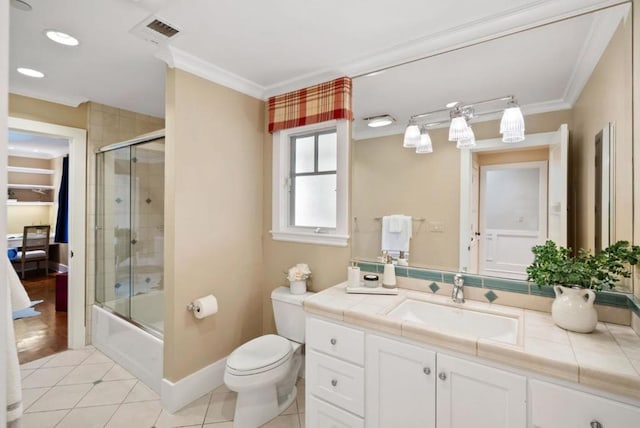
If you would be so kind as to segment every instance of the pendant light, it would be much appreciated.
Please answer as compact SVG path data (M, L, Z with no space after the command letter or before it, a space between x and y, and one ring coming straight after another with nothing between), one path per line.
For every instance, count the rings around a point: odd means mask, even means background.
M431 139L426 126L423 126L420 130L420 139L418 144L416 147L416 153L421 154L427 154L433 152L433 148Z
M405 131L403 143L403 147L408 148L415 148L419 144L421 136L420 128L418 127L413 119L411 119L408 126Z

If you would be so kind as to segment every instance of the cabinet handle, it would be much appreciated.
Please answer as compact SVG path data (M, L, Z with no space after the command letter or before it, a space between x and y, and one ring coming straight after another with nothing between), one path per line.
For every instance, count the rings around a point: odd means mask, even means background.
M603 428L603 426L599 421L595 420L594 420L590 422L590 427L593 428Z
M331 385L334 387L336 387L338 383L337 379L332 379L331 381Z
M337 341L335 338L331 338L330 342L332 346L333 345L336 345Z
M431 371L432 370L428 367L424 367L423 371L425 375L430 375Z
M443 372L439 373L438 377L443 381L445 381L447 379L447 375Z

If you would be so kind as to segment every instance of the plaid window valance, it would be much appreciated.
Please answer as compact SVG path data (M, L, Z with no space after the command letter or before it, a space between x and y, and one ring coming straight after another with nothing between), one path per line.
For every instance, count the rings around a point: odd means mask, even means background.
M343 77L334 80L269 98L269 132L272 133L276 131L336 119L344 119L351 120L353 116L351 108L351 78Z

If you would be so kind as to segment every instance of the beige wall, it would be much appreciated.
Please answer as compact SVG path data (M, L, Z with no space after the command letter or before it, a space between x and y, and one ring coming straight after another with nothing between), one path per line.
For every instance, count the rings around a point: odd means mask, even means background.
M19 95L13 94L9 94L9 116L14 117L38 121L77 128L85 129L87 122L87 104L82 104L77 107L72 107Z
M235 347L262 333L262 309L261 286L264 279L262 256L263 182L264 102L176 69L167 71L166 106L166 135L165 266L165 293L164 377L175 381L228 355ZM190 301L211 293L218 298L219 312L215 315L198 321L185 308Z
M490 165L525 162L545 161L549 159L549 148L539 148L537 149L512 150L504 152L485 152L477 153L476 158L478 165Z
M573 108L573 119L571 155L574 183L578 184L571 189L575 203L576 247L593 250L595 245L595 217L594 213L595 201L595 135L610 122L615 124L615 159L613 163L615 172L615 233L611 242L619 240L632 240L633 236L632 212L633 206L632 143L632 132L631 113L632 107L631 56L631 19L621 23Z
M352 255L367 260L374 260L380 253L380 221L373 218L391 214L403 214L426 219L424 222L414 222L410 259L410 265L447 270L458 270L460 159L455 144L447 141L447 128L441 128L430 132L434 147L434 154L416 154L414 150L402 148L402 135L354 141L352 165L352 212L357 221L352 234ZM570 110L526 116L525 120L527 133L535 133L555 131L564 123L571 124ZM498 138L499 121L475 123L473 127L477 139ZM513 155L490 155L495 159L505 160L527 156L519 152ZM442 232L432 232L431 222L436 222L443 228ZM533 150L533 156L545 156Z

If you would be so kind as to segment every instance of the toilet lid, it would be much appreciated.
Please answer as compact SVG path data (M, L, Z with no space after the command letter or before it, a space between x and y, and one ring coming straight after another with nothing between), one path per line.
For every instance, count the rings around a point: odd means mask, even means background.
M249 374L258 373L270 369L279 365L288 359L292 351L292 347L290 341L282 337L271 334L256 338L242 345L232 352L228 358L226 364L228 369L235 374Z

